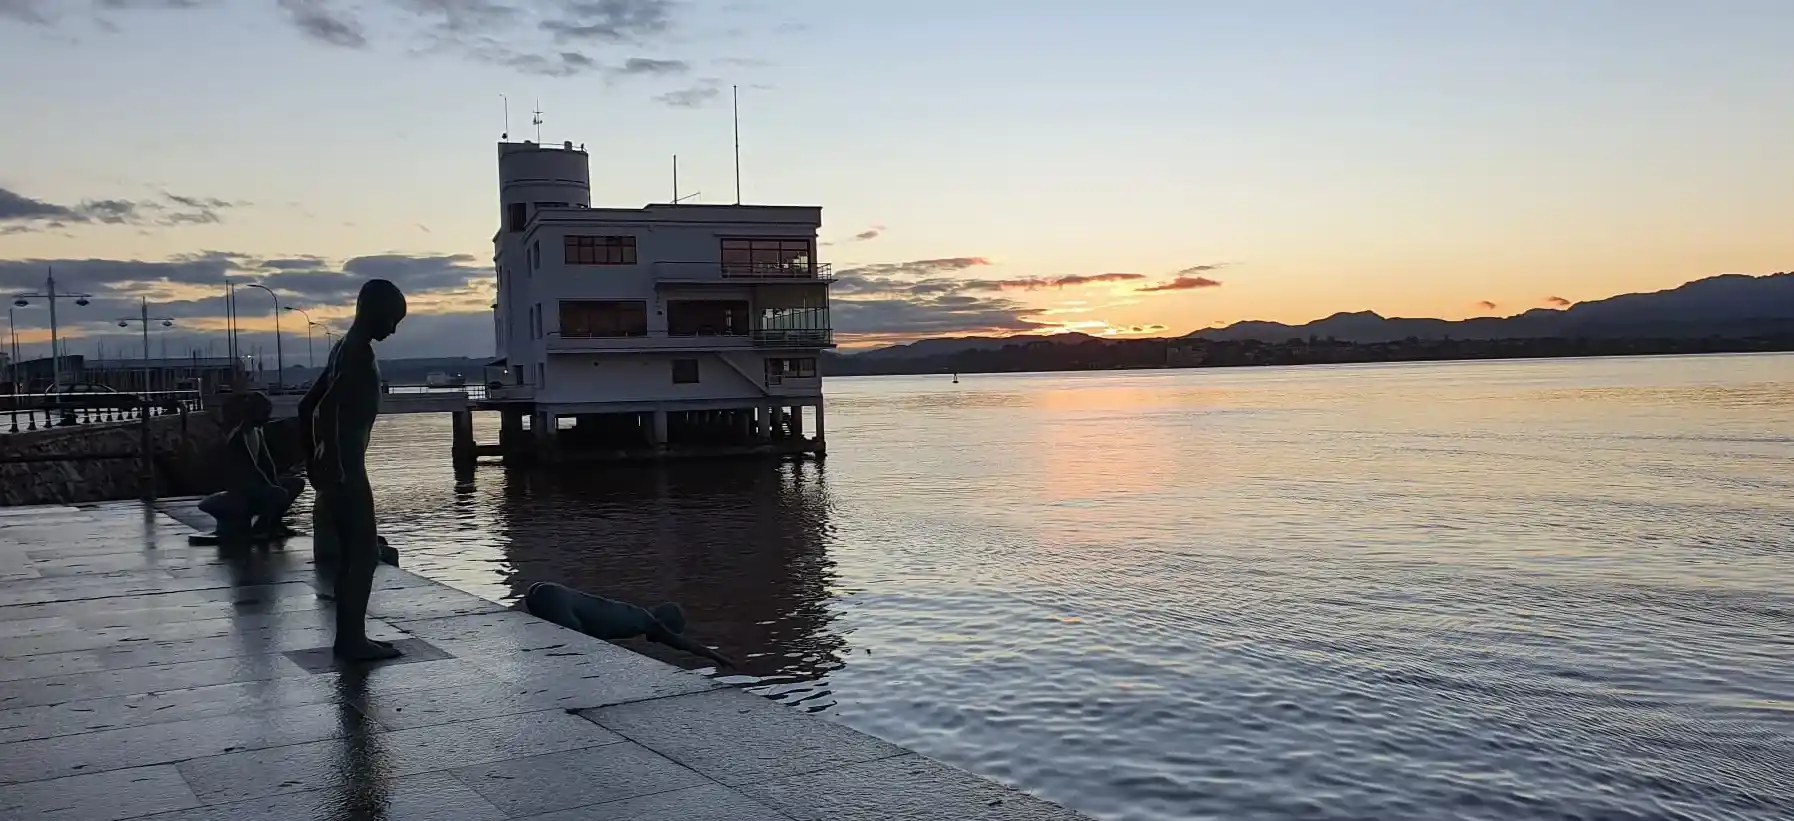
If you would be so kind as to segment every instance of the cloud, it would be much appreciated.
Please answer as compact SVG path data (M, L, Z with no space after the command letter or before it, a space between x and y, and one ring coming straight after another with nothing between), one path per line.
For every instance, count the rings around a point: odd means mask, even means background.
M1573 303L1573 301L1557 296L1550 296L1544 299L1544 303L1547 305L1560 308L1570 307Z
M882 232L882 228L875 227L854 235L853 240L863 242L878 238Z
M305 39L333 48L361 50L388 47L413 55L448 55L506 67L522 73L558 77L600 73L613 78L667 77L689 71L688 60L636 56L618 61L607 54L618 49L722 39L737 47L748 29L775 30L770 22L749 17L760 10L726 0L273 0L279 18ZM47 27L80 15L106 29L117 30L116 16L128 11L218 9L228 5L222 0L0 0L0 19ZM763 67L760 61L734 58L717 61L735 71ZM676 97L700 103L712 95L701 91Z
M720 97L720 86L716 84L702 84L695 86L655 95L654 100L668 106L680 108L699 108Z
M615 69L616 73L626 75L663 75L684 73L690 70L690 64L681 60L664 60L633 57L624 61L622 65Z
M1498 306L1498 304L1492 301L1486 300L1481 300L1475 303L1475 306L1483 310L1488 311L1495 310Z
M1094 284L1141 280L1146 279L1145 275L1134 273L1102 273L1087 275L1072 275L1045 278L1031 277L1002 280L980 280L969 283L969 287L974 290L1039 290L1047 288L1059 289Z
M326 0L278 0L278 5L285 13L290 23L302 34L314 40L332 46L355 49L366 48L369 43L368 38L358 22Z
M73 0L0 0L0 19L35 25L49 25L61 19L61 15L78 6L87 5L93 12L107 12L145 10L179 10L196 9L217 5L222 0L91 0L86 5Z
M169 226L222 222L220 211L249 204L205 197L192 197L162 192L158 197L136 200L118 199L84 200L74 205L63 205L30 197L0 187L0 233L12 234L65 228L74 224L105 225Z
M1139 292L1151 293L1203 289L1222 286L1221 282L1207 277L1199 276L1179 275L1171 281L1154 285L1145 286L1135 289ZM1204 270L1212 269L1208 266L1198 266L1185 271Z
M538 23L541 29L552 34L557 40L568 41L639 42L642 38L667 32L672 26L673 0L574 0L560 3L560 13Z
M109 334L117 318L137 315L140 297L148 300L151 314L175 318L179 334L198 338L224 327L226 277L240 285L253 282L277 291L282 305L307 309L315 320L345 325L357 293L367 278L385 278L394 281L407 295L414 319L407 319L407 349L420 338L414 328L459 328L459 336L430 337L446 355L485 355L491 352L492 269L469 254L421 255L386 254L355 257L335 266L319 256L299 255L265 259L230 251L199 251L159 260L61 259L0 259L0 293L42 292L47 269L54 269L59 292L91 294L90 305L59 310L70 338ZM237 302L240 322L260 334L273 331L272 299L238 287ZM303 329L302 320L291 318L286 330ZM28 312L20 312L22 334L30 321ZM442 316L465 316L447 324Z

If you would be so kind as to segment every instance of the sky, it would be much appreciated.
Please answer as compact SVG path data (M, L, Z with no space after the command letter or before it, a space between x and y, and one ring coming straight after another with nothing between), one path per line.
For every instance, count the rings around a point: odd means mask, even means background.
M366 277L391 277L412 296L413 313L383 356L490 355L491 237L498 224L495 146L502 132L532 138L531 110L541 108L543 141L584 143L591 152L594 205L631 207L671 199L671 155L678 154L682 193L714 203L734 200L729 87L740 86L743 197L749 203L822 205L824 259L838 272L833 323L849 347L947 335L1080 331L1113 336L1170 335L1252 318L1298 323L1345 311L1452 318L1499 315L1666 287L1718 273L1766 273L1794 267L1786 199L1794 190L1793 3L1786 0L1111 0L1105 3L913 0L903 4L816 0L0 0L0 292L39 291L51 265L61 288L95 295L88 307L62 303L71 352L137 356L139 328L116 326L148 299L156 351L218 345L224 278L266 285L324 326L346 327L355 291ZM272 298L252 288L237 300L249 347L272 351ZM42 299L12 313L27 354L48 351ZM288 364L303 360L305 319L283 312Z

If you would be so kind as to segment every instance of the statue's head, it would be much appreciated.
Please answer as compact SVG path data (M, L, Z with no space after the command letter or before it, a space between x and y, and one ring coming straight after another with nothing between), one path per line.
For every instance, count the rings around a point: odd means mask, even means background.
M355 324L361 327L375 340L384 340L394 333L398 324L406 317L407 304L404 296L395 284L386 279L373 279L364 283L358 295L355 320Z
M273 407L271 399L264 393L258 391L245 394L241 411L243 421L248 424L258 426L268 423L272 419Z

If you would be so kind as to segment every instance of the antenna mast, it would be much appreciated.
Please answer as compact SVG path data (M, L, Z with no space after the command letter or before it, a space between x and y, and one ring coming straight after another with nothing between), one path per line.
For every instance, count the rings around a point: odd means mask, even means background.
M678 170L678 154L672 155L672 203L678 203L679 199Z
M732 85L733 114L734 126L734 152L735 172L736 206L741 204L740 148L739 109L739 85Z
M535 127L536 142L541 143L541 134L540 130L543 123L542 114L538 100L534 111L533 124Z
M503 102L504 118L504 130L501 134L501 140L508 139L509 124L508 107L508 95L502 94L498 94Z

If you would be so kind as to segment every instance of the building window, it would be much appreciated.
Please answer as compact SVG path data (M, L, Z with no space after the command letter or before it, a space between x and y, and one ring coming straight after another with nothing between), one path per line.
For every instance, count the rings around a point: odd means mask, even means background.
M676 300L667 302L666 310L669 336L746 336L749 330L750 305L746 300Z
M568 338L640 337L647 335L646 301L614 301L564 300L559 303L561 337Z
M721 261L723 274L731 275L814 276L814 238L722 238L721 243Z
M510 232L522 232L527 222L527 205L523 203L511 203L508 207L508 227Z
M677 384L699 383L699 364L697 359L677 359L672 361L672 382Z
M587 236L569 235L564 238L564 262L570 265L633 265L637 263L636 240L635 236Z
M766 368L769 384L775 384L784 378L813 378L817 376L816 359L808 357L802 358L772 358L766 360Z

